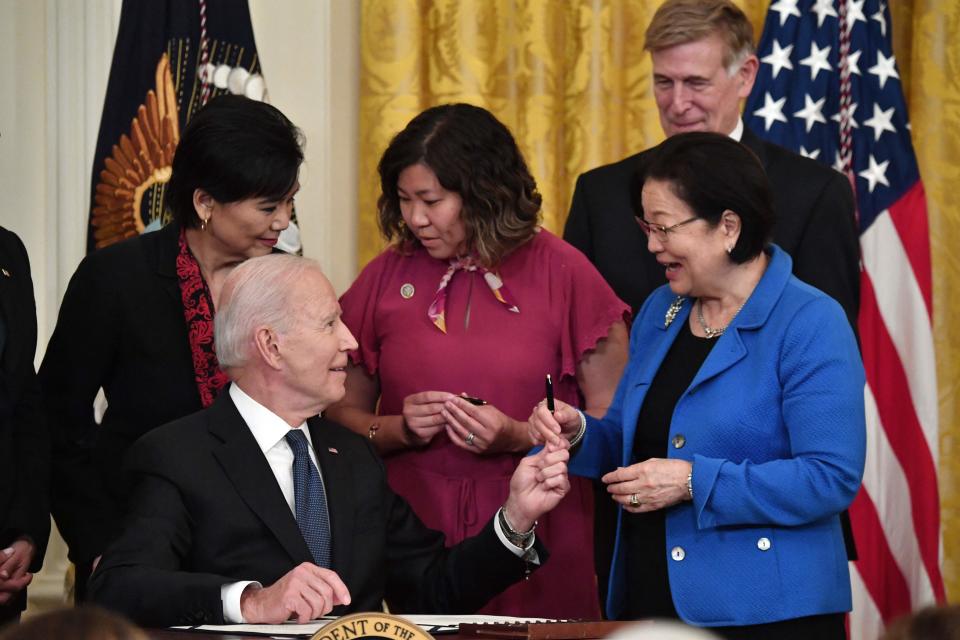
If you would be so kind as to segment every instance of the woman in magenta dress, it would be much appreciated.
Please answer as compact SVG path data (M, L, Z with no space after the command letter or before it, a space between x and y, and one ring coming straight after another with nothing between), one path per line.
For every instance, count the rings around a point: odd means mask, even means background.
M627 308L580 252L539 226L541 197L509 130L484 109L464 104L433 107L417 116L391 142L379 164L382 193L378 202L380 228L391 246L369 264L341 300L345 322L360 342L348 374L346 398L326 414L370 439L385 458L391 488L408 500L427 525L443 531L450 545L476 533L505 501L510 477L520 457L531 447L524 420L531 405L543 398L545 373L553 377L556 397L601 417L609 404L625 362ZM550 551L550 560L530 576L487 604L484 614L598 618L599 611L593 561L592 495L589 483L578 480L562 503L535 530Z

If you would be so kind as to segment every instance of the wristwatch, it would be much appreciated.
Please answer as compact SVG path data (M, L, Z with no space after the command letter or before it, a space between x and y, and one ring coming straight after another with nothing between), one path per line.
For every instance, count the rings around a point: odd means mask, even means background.
M527 532L517 532L511 525L507 519L505 513L505 507L501 507L498 513L498 518L501 529L508 541L515 546L521 549L526 549L531 542L538 522L536 520Z

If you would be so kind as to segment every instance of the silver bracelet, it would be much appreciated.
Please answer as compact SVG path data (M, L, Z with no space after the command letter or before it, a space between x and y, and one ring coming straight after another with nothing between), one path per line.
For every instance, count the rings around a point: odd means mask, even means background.
M519 548L523 549L528 545L534 533L538 522L535 520L529 530L525 532L517 532L506 518L505 505L500 508L497 515L503 533L510 543Z
M569 442L571 448L574 447L580 443L584 436L586 431L586 420L585 416L583 412L578 410L578 414L580 419L580 426L577 433L575 435Z
M686 482L686 486L689 498L692 502L693 498L693 494L692 473L692 466L691 470L688 474Z

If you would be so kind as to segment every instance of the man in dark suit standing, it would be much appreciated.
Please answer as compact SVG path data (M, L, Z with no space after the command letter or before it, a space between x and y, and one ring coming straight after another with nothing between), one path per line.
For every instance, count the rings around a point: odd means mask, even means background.
M272 255L251 259L236 267L224 284L215 323L217 357L233 382L211 407L152 431L132 447L126 461L137 483L125 529L105 553L89 584L93 600L149 626L232 622L277 623L296 617L301 622L330 613L378 609L385 597L396 612L472 612L546 558L533 533L538 518L554 507L568 490L565 449L550 448L519 463L503 506L480 534L447 550L441 533L426 529L406 503L388 489L384 468L368 440L318 415L343 396L348 352L358 345L342 321L334 290L313 261L293 256Z
M49 440L40 411L40 395L34 367L37 332L35 305L28 257L24 246L15 234L0 226L0 625L17 620L26 605L26 588L41 566L50 529L48 502Z
M753 28L743 12L728 0L668 0L657 11L646 32L645 49L651 52L654 92L663 131L667 135L696 130L727 134L741 141L759 157L773 186L776 217L773 240L792 256L795 276L834 297L844 308L852 326L856 327L859 299L859 249L852 192L846 177L819 163L762 140L745 127L740 116L740 101L750 95L759 65L753 46ZM666 281L663 268L646 249L646 239L634 218L640 212L639 199L643 162L649 150L585 173L578 178L563 238L584 252L623 300L636 311L651 292Z

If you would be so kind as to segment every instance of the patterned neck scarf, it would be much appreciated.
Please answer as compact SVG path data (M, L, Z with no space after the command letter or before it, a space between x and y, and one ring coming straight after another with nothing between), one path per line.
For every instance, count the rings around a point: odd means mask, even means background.
M198 262L190 251L186 240L185 231L181 230L179 241L179 250L176 260L176 270L178 278L196 381L203 408L209 407L229 380L225 373L221 370L214 349L214 307L209 289L202 276Z
M470 271L480 271L483 275L484 279L495 298L511 312L516 313L520 311L508 289L498 275L478 264L472 256L461 258L454 258L450 260L448 268L441 280L433 300L428 310L428 317L442 332L446 333L445 308L448 286L455 273L459 270Z

